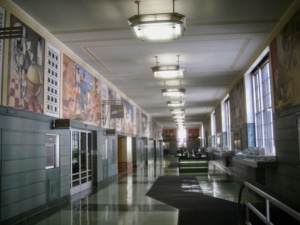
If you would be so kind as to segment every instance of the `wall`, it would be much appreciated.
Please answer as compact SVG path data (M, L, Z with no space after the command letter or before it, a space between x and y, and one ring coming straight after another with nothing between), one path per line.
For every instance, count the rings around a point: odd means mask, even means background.
M0 199L1 205L0 224L10 224L25 219L29 216L64 203L70 199L71 138L69 129L51 129L53 117L44 115L47 107L43 108L43 90L38 110L22 107L16 101L10 106L14 108L0 106ZM93 122L73 118L72 128L83 129L92 131L92 157L93 185L98 186L103 185L118 177L118 144L116 135L108 136L104 135L105 128L109 128L101 123L100 111L101 103L98 94L95 103L98 107ZM53 44L58 51L60 57L67 56L80 68L98 79L102 76L79 58L38 24L17 8L12 6L9 1L2 1L0 6L6 8L6 17L10 18L11 13L25 24L27 30L43 38L43 45L49 46ZM59 168L45 170L45 164L46 158L45 147L46 133L60 134L60 146ZM9 41L5 41L3 60L3 70L1 74L0 101L0 105L9 105L9 95L10 72L9 67L11 53L9 47ZM132 134L136 130L137 134L149 137L149 132L156 137L161 137L162 129L158 123L154 123L154 132L148 128L141 132L141 120L137 120L134 128L130 125L130 130L126 129L128 124L123 124L119 130ZM144 114L136 105L126 100L120 91L104 79L101 84L116 93L128 107L133 107L137 110L136 117L140 118L141 114L148 119L148 115ZM145 158L153 161L153 156L146 151L143 145L138 145L136 157L138 158L137 164L142 164ZM58 102L65 106L62 100L64 96L60 92L64 83L57 82ZM107 157L103 159L104 143L107 143ZM57 117L62 116L64 107L60 107L60 113L51 116ZM61 64L60 71L55 71L61 76L65 68ZM10 20L6 19L6 26L10 26ZM46 49L43 57L49 54ZM96 80L98 85L100 86L100 80ZM64 114L64 118L72 119ZM44 91L48 90L45 83ZM60 58L56 63L60 64Z
M69 129L52 129L52 124L53 118L48 116L37 114L5 107L0 107L0 162L1 168L0 172L1 180L1 224L12 224L18 221L21 221L32 215L43 211L69 202L70 197L71 139ZM93 170L93 185L104 185L111 180L118 176L116 136L104 136L101 128L85 125L77 122L71 121L72 128L92 130L93 146L92 144ZM59 145L59 167L51 169L45 169L46 156L45 151L45 147L46 133L58 134L60 142ZM108 141L108 155L107 159L102 159L102 146L101 142L106 138ZM108 168L104 169L105 165Z
M271 189L275 194L281 196L279 197L283 199L298 207L300 210L300 191L299 193L300 185L299 148L298 129L296 122L296 113L300 113L300 106L296 106L286 110L279 112L274 115L274 128L275 142L278 164L276 170L268 170L266 174L267 182L267 187Z
M2 166L1 173L1 220L7 220L15 216L24 214L31 209L42 210L48 207L47 204L55 204L55 200L60 201L64 201L68 199L70 190L70 132L67 130L51 130L51 123L52 121L50 117L37 114L34 114L23 111L18 111L0 106L1 151L1 162ZM45 147L46 133L50 133L59 134L60 138L60 165L58 168L46 170L45 165L46 160Z

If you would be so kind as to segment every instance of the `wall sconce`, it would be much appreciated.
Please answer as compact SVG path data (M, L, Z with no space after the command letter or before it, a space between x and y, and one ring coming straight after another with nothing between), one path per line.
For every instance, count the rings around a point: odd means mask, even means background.
M175 8L174 4L175 0L171 0L173 1L173 13L144 14L140 14L139 9L140 1L134 1L137 5L138 14L128 18L128 22L132 29L138 39L145 41L161 41L176 40L182 36L185 30L186 24L184 15L175 12Z

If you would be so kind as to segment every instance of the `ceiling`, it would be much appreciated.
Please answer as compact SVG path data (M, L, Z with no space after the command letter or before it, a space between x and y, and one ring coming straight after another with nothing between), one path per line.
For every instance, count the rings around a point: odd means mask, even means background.
M162 124L164 128L171 128L176 127L166 103L169 99L161 96L161 89L165 87L180 87L186 89L186 94L183 98L186 102L185 110L186 114L186 127L192 127L199 126L225 96L232 85L250 65L264 47L263 43L293 2L293 0L179 0L175 1L175 11L186 16L186 31L182 38L171 42L153 43L144 42L136 39L128 25L127 19L137 13L137 6L133 0L38 0L11 0L45 28L83 60L96 70L112 84L139 106L155 120ZM177 55L179 55L180 64L186 67L185 77L180 80L173 80L165 82L153 78L151 68L156 65L156 55L160 65L177 64ZM140 5L140 14L172 12L172 0L143 0Z

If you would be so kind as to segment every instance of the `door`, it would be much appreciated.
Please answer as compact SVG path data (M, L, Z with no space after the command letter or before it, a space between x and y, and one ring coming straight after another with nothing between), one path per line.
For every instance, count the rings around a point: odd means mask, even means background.
M92 181L91 148L92 144L91 143L92 138L91 137L91 132L78 130L71 130L72 134L71 147L72 145L71 160L71 195L78 193L92 187Z

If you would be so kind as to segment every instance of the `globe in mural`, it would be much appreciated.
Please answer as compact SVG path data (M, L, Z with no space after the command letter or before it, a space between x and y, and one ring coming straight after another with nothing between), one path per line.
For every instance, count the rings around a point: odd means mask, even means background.
M28 69L26 81L27 89L29 94L35 96L35 97L39 96L40 93L42 88L42 82L41 73L38 67L35 63L32 63Z

